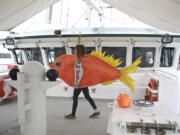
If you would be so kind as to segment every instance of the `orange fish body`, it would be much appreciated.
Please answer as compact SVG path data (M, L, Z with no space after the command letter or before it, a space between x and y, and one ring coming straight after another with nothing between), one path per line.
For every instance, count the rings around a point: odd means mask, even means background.
M84 56L81 61L83 69L83 76L78 87L81 88L82 88L95 85L100 83L109 81L114 80L115 80L120 77L120 71L107 63L93 56ZM51 68L55 68L59 73L59 78L60 78L69 85L73 87L74 87L75 74L74 69L74 65L77 60L76 56L72 55L64 55L60 57L56 59L56 60L51 66ZM58 69L55 65L55 63L59 61L61 61L61 67L59 68Z
M131 90L132 90L136 89L133 83L134 80L129 76L128 77L128 73L134 73L137 69L141 61L139 57L134 63L127 67L119 70L115 67L122 63L118 60L114 60L112 56L105 56L104 57L105 53L102 54L99 49L99 51L96 51L92 52L90 56L86 56L82 57L81 61L83 69L83 75L79 85L77 87L82 88L95 85L101 83L104 85L111 83L116 80L120 80L121 81L128 86ZM59 74L59 78L61 79L70 86L74 87L75 74L74 69L74 65L77 60L76 56L74 55L63 55L58 58L52 63L50 67L55 69L57 70Z

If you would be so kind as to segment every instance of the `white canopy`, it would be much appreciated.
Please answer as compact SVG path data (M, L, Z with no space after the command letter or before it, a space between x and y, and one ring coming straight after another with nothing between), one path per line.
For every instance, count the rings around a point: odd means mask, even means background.
M0 3L0 30L9 30L22 23L26 20L30 18L38 13L44 9L48 7L52 4L60 0L1 0Z
M121 11L131 16L132 16L138 20L143 22L151 26L164 30L166 30L171 32L180 33L180 0L104 0L104 1Z
M123 12L131 16L132 16L138 20L143 22L147 24L160 29L169 31L171 32L180 33L180 0L104 0L104 1ZM59 0L1 0L0 3L0 30L9 30L22 23L26 20L28 19Z

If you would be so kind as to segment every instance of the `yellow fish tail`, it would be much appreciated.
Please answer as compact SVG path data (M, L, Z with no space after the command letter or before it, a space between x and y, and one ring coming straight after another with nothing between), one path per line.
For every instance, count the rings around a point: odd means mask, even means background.
M139 67L138 66L141 62L141 57L139 57L134 63L127 67L122 69L120 69L121 75L119 79L117 80L119 80L129 87L133 92L135 90L135 86L133 82L134 82L134 79L133 79L127 74L136 72Z
M136 70L137 72L138 66L141 62L141 57L139 57L134 63L127 67L122 69L120 69L120 74L121 74L120 78L117 79L119 80L129 87L133 92L135 89L135 87L133 83L135 81L127 74L132 73L134 73ZM102 53L101 54L101 49L97 51L92 51L90 55L93 56L94 56L100 59L105 62L114 67L116 67L122 64L122 61L119 59L114 59L112 55L110 56L105 56L106 52ZM101 83L103 85L108 85L114 83L112 82L116 82L116 80L112 80L110 81L109 81Z

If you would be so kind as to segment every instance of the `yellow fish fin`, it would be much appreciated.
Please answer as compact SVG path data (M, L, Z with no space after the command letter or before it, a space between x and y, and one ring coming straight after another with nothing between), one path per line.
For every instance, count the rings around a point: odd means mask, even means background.
M116 67L120 65L121 63L122 65L122 62L119 57L119 59L115 59L114 60L113 55L109 56L105 56L106 52L102 53L101 54L101 49L97 51L92 51L90 55L91 56L92 56L96 57L109 64L114 67Z
M135 79L133 79L127 74L136 72L139 67L138 65L141 63L141 57L139 57L134 63L127 67L122 69L120 69L121 75L119 79L117 80L119 80L129 87L133 92L135 89L135 85L133 84L134 80Z

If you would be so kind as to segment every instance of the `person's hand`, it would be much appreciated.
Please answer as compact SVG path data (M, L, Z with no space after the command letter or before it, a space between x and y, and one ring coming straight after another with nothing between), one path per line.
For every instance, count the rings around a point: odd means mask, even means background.
M78 88L78 85L76 84L75 83L74 88Z

